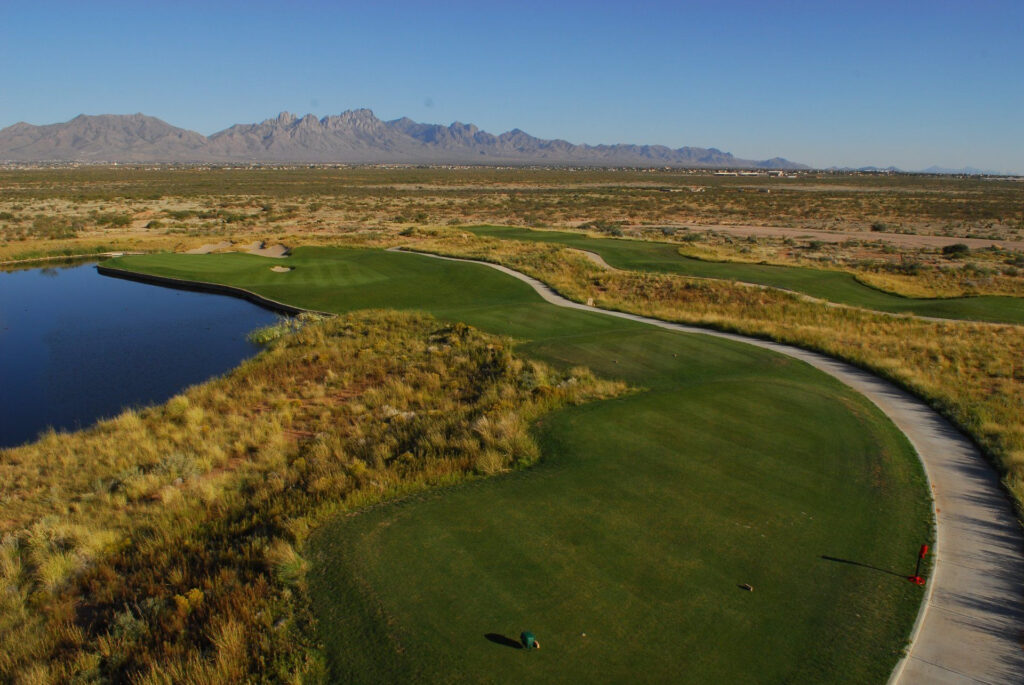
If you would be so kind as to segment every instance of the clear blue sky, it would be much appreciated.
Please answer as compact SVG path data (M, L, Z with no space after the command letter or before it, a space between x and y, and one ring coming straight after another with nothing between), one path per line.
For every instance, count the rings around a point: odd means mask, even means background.
M321 116L364 106L386 120L403 116L432 123L471 122L495 134L518 126L533 135L593 143L625 142L712 146L749 158L785 157L819 166L878 164L913 169L935 164L1024 172L1024 0L889 1L579 2L445 2L181 1L173 2L0 1L0 128L22 120L37 124L64 121L80 113L146 113L206 135L234 123L258 121L284 110Z

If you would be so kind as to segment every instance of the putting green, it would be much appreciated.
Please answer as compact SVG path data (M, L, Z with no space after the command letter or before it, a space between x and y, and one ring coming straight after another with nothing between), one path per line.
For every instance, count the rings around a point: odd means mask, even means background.
M908 298L872 288L858 281L849 273L800 267L705 261L682 256L678 252L679 245L658 242L604 238L592 238L578 233L534 230L513 227L479 226L465 229L478 235L497 238L560 244L597 253L611 266L625 270L648 271L753 283L796 291L832 302L892 313L904 313L941 318L1024 324L1024 298L988 296L949 298Z
M522 339L520 352L557 364L583 365L644 389L636 394L548 414L536 428L544 458L536 467L388 505L326 524L310 541L310 587L332 680L367 682L407 680L493 682L541 681L880 682L888 676L914 620L922 591L899 576L910 573L916 547L931 534L927 488L919 465L904 437L866 400L808 365L750 346L561 308L545 303L525 284L483 266L377 251L301 248L287 261L293 272L270 273L271 260L245 255L147 255L113 259L108 265L161 275L229 284L296 305L332 311L372 307L415 308ZM530 653L502 644L525 629L535 632L544 649Z

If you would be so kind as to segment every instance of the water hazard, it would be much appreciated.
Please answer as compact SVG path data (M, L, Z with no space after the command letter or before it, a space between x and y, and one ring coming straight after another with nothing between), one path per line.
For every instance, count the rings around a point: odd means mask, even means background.
M169 289L99 275L92 264L0 273L0 448L33 440L44 429L74 430L119 413L124 408L162 402L188 386L226 372L259 350L245 338L249 331L274 321L277 315L237 298Z

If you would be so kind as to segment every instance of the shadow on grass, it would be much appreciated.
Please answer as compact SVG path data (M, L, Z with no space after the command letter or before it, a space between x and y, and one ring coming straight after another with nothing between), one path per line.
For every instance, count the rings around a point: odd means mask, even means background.
M497 633L488 633L484 635L487 640L499 645L509 647L516 649L522 649L523 647L520 641Z
M894 571L878 567L868 564L856 561L839 558L826 555L822 555L820 558L824 560L840 563L847 564L869 569L903 578L907 578L907 574Z

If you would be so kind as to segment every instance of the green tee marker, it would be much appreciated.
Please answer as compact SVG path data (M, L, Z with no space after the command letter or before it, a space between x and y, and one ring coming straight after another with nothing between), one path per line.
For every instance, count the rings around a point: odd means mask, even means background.
M520 635L521 642L526 649L539 649L540 646L532 632L524 631Z

